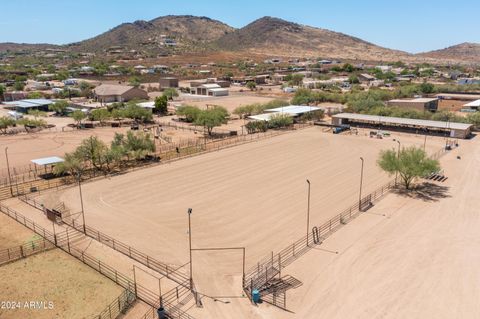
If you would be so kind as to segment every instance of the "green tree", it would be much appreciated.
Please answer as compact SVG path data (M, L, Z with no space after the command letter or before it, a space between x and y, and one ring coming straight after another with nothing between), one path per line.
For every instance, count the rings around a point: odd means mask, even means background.
M47 125L46 121L42 119L36 119L22 118L16 122L17 124L22 125L27 129L29 128L46 127Z
M473 124L475 127L479 128L480 126L480 112L477 111L477 112L469 114L468 114L466 118L468 123Z
M185 121L190 123L195 122L201 112L201 111L198 107L186 105L178 108L176 112L177 115L183 116L185 117Z
M155 99L155 106L154 111L162 115L166 115L168 112L168 98L165 94L161 96L157 96Z
M6 90L5 86L1 85L0 86L0 99L3 100L4 100L4 94L6 91Z
M17 91L23 91L23 90L25 86L25 84L21 81L16 81L14 85L14 90Z
M135 87L139 87L141 83L140 79L136 76L134 76L129 78L129 83L130 85Z
M345 72L349 72L350 73L354 71L355 69L355 67L351 64L347 63L343 65L343 69Z
M271 116L269 121L268 122L268 127L274 129L284 128L289 126L293 124L293 119L291 116L284 114L275 114Z
M412 146L413 147L404 148L398 153L394 150L385 150L381 152L377 163L384 171L392 175L393 174L398 173L404 185L407 190L411 188L411 185L415 178L423 177L439 170L440 166L438 161L429 158L423 149Z
M96 109L91 112L90 116L93 121L99 121L101 126L103 126L105 121L111 118L112 118L112 114L106 109Z
M39 92L30 92L29 94L28 92L27 98L30 99L39 99L43 98L43 95Z
M75 151L75 156L80 159L85 163L89 164L95 168L101 171L106 163L105 157L108 150L108 146L96 136L91 136L88 138L83 140L80 144Z
M360 83L359 78L358 80L358 76L353 74L354 75L350 75L348 81L350 81L348 82L352 84L356 84Z
M76 111L72 112L71 116L77 124L78 127L82 126L81 125L82 120L83 120L87 117L85 113L83 111L79 110L74 110Z
M7 131L8 127L13 126L17 123L16 122L15 120L11 118L6 116L2 116L1 118L0 116L0 131L5 134Z
M123 109L123 113L124 117L136 120L137 121L144 123L151 121L153 117L151 110L146 109L139 106L135 104L132 103L127 105L127 107Z
M47 113L39 110L30 110L28 111L28 115L29 115L33 116L35 120L37 120L39 116L40 117L46 117L47 115Z
M250 81L246 83L246 87L252 91L256 88L256 83L254 81Z
M420 89L422 93L429 94L434 92L435 90L435 86L433 84L426 82L424 82L420 85Z
M200 125L204 127L207 131L210 136L214 127L218 127L227 122L228 115L228 111L222 107L217 106L210 109L205 110L201 110L194 122L196 125Z
M179 96L178 91L174 88L166 88L163 92L163 96L166 96L168 100L172 100L174 97L178 97Z
M63 100L58 100L58 101L50 105L49 106L49 110L54 112L58 115L65 115L66 113L67 108L69 105L69 103L67 101Z
M83 160L75 151L71 153L65 153L64 157L64 161L55 165L54 169L54 173L57 175L69 174L77 178L78 176L82 174L85 169L85 164Z

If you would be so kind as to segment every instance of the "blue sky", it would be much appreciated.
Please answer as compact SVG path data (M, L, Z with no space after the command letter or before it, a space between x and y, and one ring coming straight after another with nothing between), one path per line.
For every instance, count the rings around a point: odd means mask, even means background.
M297 0L293 1L249 0L234 1L228 0L47 0L0 0L0 42L50 43L63 44L86 39L106 31L123 22L132 22L136 20L149 20L160 16L174 14L188 14L208 17L222 21L234 27L241 27L256 19L266 15L348 34L385 47L413 52L419 52L442 48L463 42L480 42L480 20L478 16L480 9L480 0L405 0L401 1L387 0L356 1L352 0L323 1L319 0Z

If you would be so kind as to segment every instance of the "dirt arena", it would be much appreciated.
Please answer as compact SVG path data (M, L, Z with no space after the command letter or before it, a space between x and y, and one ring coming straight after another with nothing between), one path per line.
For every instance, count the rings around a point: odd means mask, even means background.
M0 212L0 250L19 246L26 242L38 239L40 237L32 231L11 218Z
M200 100L190 101L187 100L183 102L183 104L197 106L202 109L207 107L207 105L219 105L225 107L230 113L234 111L235 108L245 105L258 103L263 104L273 100L275 98L250 95L232 95L232 96L209 98L204 98Z
M479 292L478 283L480 275L477 265L480 260L478 249L480 220L478 213L480 202L477 191L480 179L480 141L476 138L470 141L463 141L460 147L442 157L441 164L448 178L445 182L428 186L425 190L409 196L393 193L388 195L370 210L337 232L316 249L311 250L297 262L286 268L283 274L289 274L302 281L302 286L287 293L289 307L294 313L281 312L276 314L276 318L451 318L479 318L480 308L475 297ZM308 271L307 265L315 265L316 271Z
M28 257L0 267L0 278L2 278L1 295L1 301L18 301L22 302L29 301L38 301L53 302L53 309L30 309L26 308L16 309L0 309L0 318L5 319L28 318L44 319L57 318L90 318L98 314L103 310L121 294L122 288L84 264L60 250L55 249Z
M391 139L399 138L404 146L414 144L423 145L423 138L405 134L397 135L381 140L369 138L363 135L334 135L330 133L323 133L321 128L315 127L228 149L99 181L83 184L83 196L87 223L165 262L181 265L188 261L187 208L193 208L192 221L193 248L212 247L246 246L247 268L272 250L278 250L304 235L306 223L307 193L306 177L312 182L311 225L320 224L352 204L358 199L360 172L360 155L365 158L364 184L363 193L368 193L391 179L377 168L376 162L380 149L395 148L397 144ZM241 256L240 252L218 253L204 253L194 252L194 275L199 290L210 295L241 295ZM50 201L63 201L74 211L80 211L80 205L77 188L72 188L59 193L49 193ZM443 139L430 138L427 144L427 151L434 152L444 144Z

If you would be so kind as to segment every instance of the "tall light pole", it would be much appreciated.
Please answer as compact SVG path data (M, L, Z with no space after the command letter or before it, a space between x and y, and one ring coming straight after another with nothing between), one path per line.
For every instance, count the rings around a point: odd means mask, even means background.
M397 138L396 142L398 143L397 159L397 161L399 160L400 152L401 143ZM397 183L398 169L396 170L395 179L395 186Z
M190 263L189 261L190 269L190 289L193 290L193 271L192 260L191 235L191 220L192 208L189 208L188 211L188 222L189 232L188 230L189 236L189 257Z
M7 167L8 178L10 189L11 194L13 197L13 191L11 178L9 162L8 155L8 147L6 147L5 150L6 161Z
M83 200L81 184L81 175L79 171L78 173L78 182L80 198L81 206L82 215L83 223L83 229L85 235L86 233L86 229L85 216L84 211Z
M361 172L360 181L359 198L359 211L361 211L361 204L362 192L363 176L364 162L364 158L362 157L360 157L361 163Z
M307 247L309 243L309 234L310 212L310 196L311 184L309 180L310 179L306 179L306 181L308 185L308 191L307 208L307 229L306 233L307 237Z

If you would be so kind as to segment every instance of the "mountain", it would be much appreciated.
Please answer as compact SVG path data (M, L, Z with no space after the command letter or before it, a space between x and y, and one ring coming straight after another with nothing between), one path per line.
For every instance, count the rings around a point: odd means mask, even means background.
M390 60L394 61L404 58L408 58L412 56L405 52L387 49L373 44L357 38L340 33L290 22L278 18L270 17L263 17L253 22L242 28L226 34L214 42L215 46L220 49L227 50L245 50L257 53L262 53L270 55L287 56L310 56L347 59L372 60Z
M470 43L466 42L460 44L448 47L444 49L427 52L418 54L419 56L437 59L468 62L476 63L480 63L480 43Z
M233 28L219 21L205 17L185 16L167 16L161 17L148 21L139 20L132 23L124 23L106 32L87 40L68 45L72 50L76 51L97 52L104 51L112 47L120 47L126 50L151 51L161 51L166 48L162 44L167 39L174 40L177 45L185 51L190 50L205 49L211 41L213 41L227 33L232 32Z
M7 42L3 42L5 43L0 43L0 52L15 51L30 51L39 50L52 49L56 49L61 48L57 45L53 45L44 43L39 44L17 43Z

